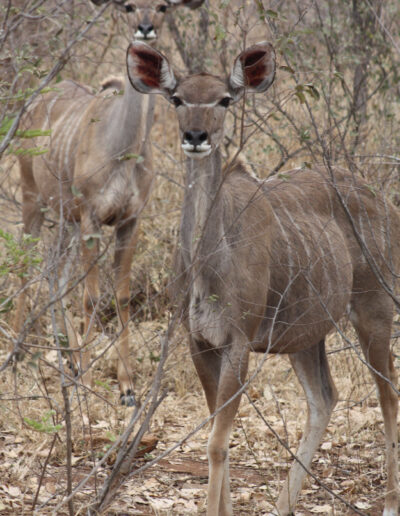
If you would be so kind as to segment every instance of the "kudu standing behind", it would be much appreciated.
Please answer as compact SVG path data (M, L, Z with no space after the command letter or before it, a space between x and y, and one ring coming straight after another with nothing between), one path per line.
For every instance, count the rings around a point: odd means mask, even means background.
M390 349L393 302L386 290L399 270L400 218L394 207L372 191L359 179L342 170L296 170L285 173L285 179L256 180L239 164L222 169L220 151L226 110L229 104L241 98L245 92L265 92L273 82L275 73L275 55L271 44L261 43L245 50L235 59L232 74L226 79L200 73L177 81L166 57L142 43L134 43L128 50L129 76L133 86L142 92L162 93L176 108L187 171L185 196L181 220L180 243L176 258L176 294L184 303L185 324L189 333L192 358L203 386L210 412L216 412L208 444L209 474L207 515L232 515L228 464L229 436L240 398L238 394L245 380L250 352L288 353L307 400L308 417L297 455L304 467L309 468L338 397L329 369L325 349L325 337L348 310L377 387L384 421L387 464L387 488L384 516L398 515L397 378ZM298 462L294 462L276 505L279 516L292 514L306 473Z
M117 342L118 364L117 372L122 404L134 405L131 368L129 364L129 280L131 264L136 242L140 215L149 196L154 177L149 140L149 135L153 122L155 100L137 92L126 78L123 95L113 95L111 91L94 96L88 88L73 81L65 80L56 85L55 91L41 96L31 107L24 117L21 128L51 130L51 135L36 138L35 145L49 150L44 155L32 157L27 154L20 157L21 184L22 188L24 232L37 238L43 221L43 204L52 207L67 221L81 223L83 265L86 272L84 290L84 346L74 359L75 365L80 363L83 383L91 385L90 354L88 348L93 340L94 314L100 298L98 266L96 262L99 255L99 232L102 224L115 225L115 289L117 308L121 329ZM115 2L133 14L135 38L155 41L161 28L165 12L174 5L199 6L198 0L177 0L154 2L150 0L138 0L134 2ZM24 287L17 304L14 327L18 333L23 327L27 292ZM67 317L66 329L70 346L77 348L79 343L72 326L71 319ZM61 288L67 289L67 278L63 277Z

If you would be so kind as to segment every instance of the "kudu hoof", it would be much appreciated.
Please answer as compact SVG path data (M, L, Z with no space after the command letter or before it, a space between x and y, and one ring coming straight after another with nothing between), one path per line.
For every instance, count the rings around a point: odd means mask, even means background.
M127 389L126 393L121 393L120 397L120 401L121 405L126 405L124 406L131 407L136 406L138 405L133 392L131 389Z
M72 360L67 360L66 364L71 373L72 376L76 378L79 374L79 368L76 366Z
M21 349L19 349L19 350L15 352L12 358L15 362L22 362L25 357L25 351Z

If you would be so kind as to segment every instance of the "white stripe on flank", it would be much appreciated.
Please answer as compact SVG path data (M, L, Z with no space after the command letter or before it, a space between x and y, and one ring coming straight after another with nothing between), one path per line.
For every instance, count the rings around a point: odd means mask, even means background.
M77 118L76 124L74 130L71 130L65 147L64 160L65 171L69 178L72 179L74 171L73 170L69 170L69 166L70 150L73 139L78 131L79 131L82 120L86 113L86 110L82 110Z
M51 122L50 120L51 116L51 112L54 105L59 98L58 96L55 96L50 103L46 105L46 115L43 124L41 128L42 131L46 130L47 128L51 129Z
M58 162L59 170L69 170L69 156L66 150L66 148L71 137L73 138L79 128L79 123L86 111L85 109L81 109L85 102L73 102L70 109L65 112L63 116L58 119L55 124L55 132L58 132L57 137L60 143L55 143L58 153Z
M336 273L336 277L338 280L339 276L338 265L334 253L334 248L330 239L328 227L323 225L319 219L314 220L315 226L310 228L312 233L320 240L323 237L325 237L329 247L329 257L324 256L321 251L319 254L323 267L328 290L327 292L329 297L332 293L333 295L334 290L332 287L332 281L329 267L328 262L334 262ZM333 219L333 208L332 201L329 194L329 190L327 191L329 200L330 198L331 214ZM296 184L295 187L300 189ZM318 228L318 235L317 232L317 226ZM326 186L325 182L323 186ZM321 244L319 247L321 248Z
M74 102L73 104L68 107L60 117L56 119L51 127L51 133L50 137L51 139L52 155L53 163L60 173L63 162L62 164L62 150L64 142L64 137L67 133L68 127L67 121L70 116L71 111L75 110L76 106Z
M359 214L358 218L360 235L364 243L366 244L366 235L365 233L363 219L365 207L364 207L359 194L358 190L353 187L353 193L354 195L357 199L359 207ZM366 259L362 250L361 253L361 261L366 262Z
M279 217L276 213L272 206L271 205L273 214L279 225L281 232L285 239L287 243L287 254L289 269L289 280L288 284L291 285L294 277L293 275L294 269L294 265L292 253L292 249L290 245L290 240L288 234L283 225Z

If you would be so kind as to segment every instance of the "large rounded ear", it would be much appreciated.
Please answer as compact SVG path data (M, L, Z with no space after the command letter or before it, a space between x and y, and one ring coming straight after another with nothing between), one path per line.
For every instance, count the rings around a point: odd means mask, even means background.
M235 97L238 98L243 94L245 87L251 92L265 92L273 82L275 75L276 66L275 59L275 52L273 46L267 42L261 42L246 49L235 59L233 69L229 77L229 85Z
M192 9L195 9L201 6L204 2L204 0L166 0L170 5L174 6L178 6L182 5L188 7Z
M133 87L141 93L159 93L169 97L171 93L176 87L177 81L166 57L155 49L142 42L132 42L127 49L127 68L128 76Z

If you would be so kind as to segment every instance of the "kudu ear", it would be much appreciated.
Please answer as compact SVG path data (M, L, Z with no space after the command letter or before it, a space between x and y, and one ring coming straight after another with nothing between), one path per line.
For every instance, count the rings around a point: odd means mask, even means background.
M267 42L261 42L246 49L235 59L232 71L229 77L229 85L236 100L240 99L246 87L251 92L265 92L273 82L275 75L276 66L275 59L275 52L273 46Z
M166 57L155 49L142 42L132 42L127 49L127 69L129 78L132 85L136 90L142 93L159 93L169 98L177 83L175 76Z
M204 0L166 0L169 5L174 6L180 6L182 5L188 7L192 9L195 9L201 6L204 2Z

